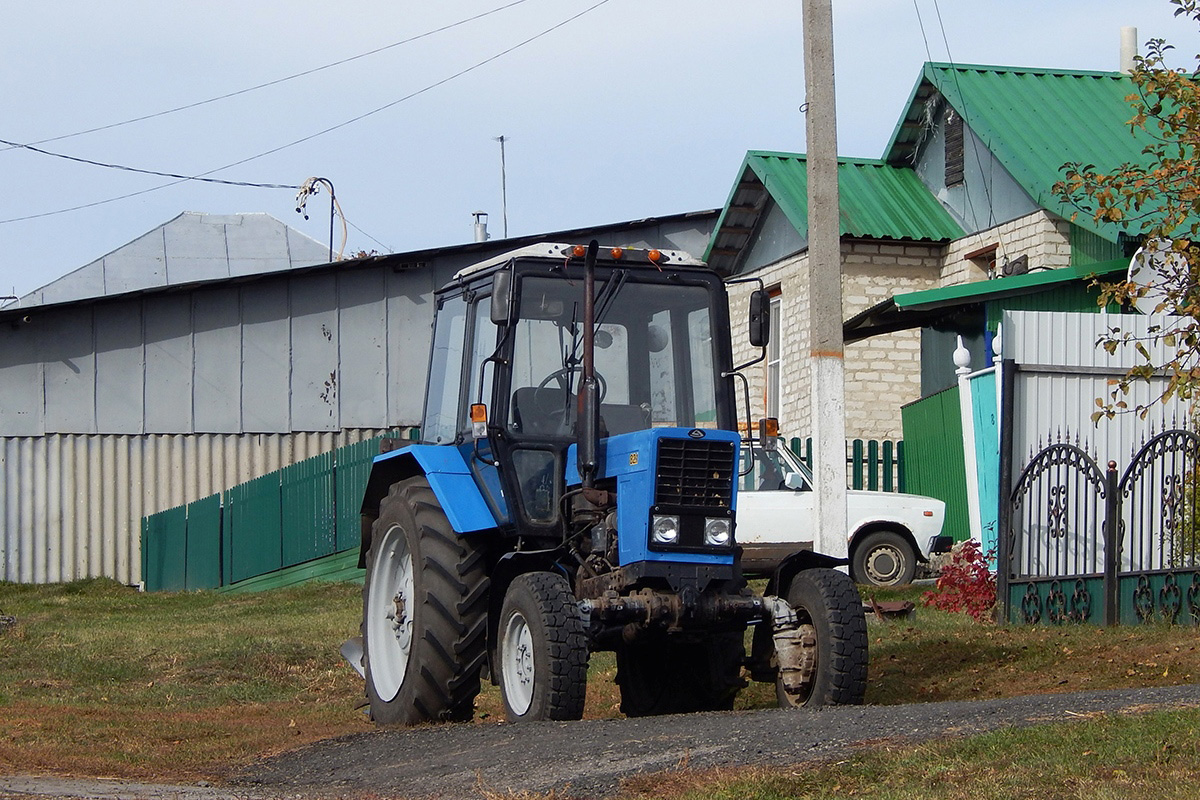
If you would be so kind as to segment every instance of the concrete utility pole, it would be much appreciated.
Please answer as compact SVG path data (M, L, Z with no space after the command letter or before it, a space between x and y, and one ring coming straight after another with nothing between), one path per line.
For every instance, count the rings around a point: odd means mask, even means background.
M815 452L814 487L817 527L814 544L816 551L844 558L847 554L844 359L838 177L834 79L833 22L831 0L803 0L803 21L806 103L809 301L809 374L811 378L811 426Z

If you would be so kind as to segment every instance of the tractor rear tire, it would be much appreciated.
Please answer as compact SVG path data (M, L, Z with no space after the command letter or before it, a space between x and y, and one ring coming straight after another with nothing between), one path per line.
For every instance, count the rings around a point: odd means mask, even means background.
M737 694L745 684L740 675L744 654L744 632L717 633L699 642L673 641L670 637L660 636L622 645L617 651L617 681L621 695L621 711L628 717L709 711L732 710Z
M372 719L382 725L412 725L430 721L464 721L472 718L474 700L480 689L480 672L485 660L488 587L484 551L473 538L456 535L424 475L395 483L381 503L378 517L372 527L371 545L366 558L362 629L367 696Z
M801 625L811 626L811 634L815 637L816 661L811 678L799 693L794 695L786 691L781 676L776 680L777 700L782 708L862 704L865 696L868 660L868 644L865 617L860 596L854 583L847 575L832 569L816 568L802 571L795 576L785 598L795 611Z
M578 605L567 580L561 575L550 572L532 572L517 576L508 587L499 620L495 663L507 717L510 722L541 720L577 720L582 718L585 699L588 658L588 645Z

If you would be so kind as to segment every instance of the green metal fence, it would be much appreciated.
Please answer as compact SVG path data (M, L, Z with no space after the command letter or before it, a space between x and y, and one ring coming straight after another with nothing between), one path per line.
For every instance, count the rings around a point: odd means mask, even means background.
M188 590L227 587L274 573L299 568L311 574L313 562L356 549L360 541L360 504L373 457L379 453L382 438L401 438L398 432L352 444L305 460L189 504L144 517L142 521L142 577L147 590ZM407 437L417 439L415 429Z
M955 386L902 407L902 421L906 446L903 459L906 478L907 491L940 499L947 504L943 533L959 541L969 538L970 528L968 514L965 462L959 388Z
M904 441L852 439L847 441L847 484L851 489L893 492L906 492L906 474L904 466ZM793 437L789 443L790 450L809 467L813 467L813 441L811 437L804 439Z

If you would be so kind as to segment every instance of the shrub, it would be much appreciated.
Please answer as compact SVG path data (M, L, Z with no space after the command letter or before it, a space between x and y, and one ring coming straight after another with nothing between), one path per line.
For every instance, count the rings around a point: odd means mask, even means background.
M997 599L996 581L988 566L989 554L984 554L979 543L973 540L968 540L954 546L949 563L943 569L934 590L924 593L922 600L924 605L942 610L954 612L965 612L978 621L991 620Z

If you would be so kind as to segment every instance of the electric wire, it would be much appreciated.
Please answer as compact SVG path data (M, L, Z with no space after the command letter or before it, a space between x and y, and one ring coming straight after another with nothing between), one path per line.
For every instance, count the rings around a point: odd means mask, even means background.
M0 139L0 144L5 144L13 148L20 148L44 155L84 164L118 170L161 177L175 178L184 181L196 181L233 186L256 188L285 189L300 189L300 185L290 185L229 180L205 177L201 175L191 176L98 161L47 150L28 144L22 144Z
M136 117L71 133L45 138L24 144L4 143L8 145L1 152L15 148L48 143L107 130L168 115L228 99L280 84L361 59L438 34L522 4L528 0L515 0L499 7L372 50L276 79L207 99Z
M938 0L932 0L935 10L951 70L951 74L962 108L963 118L968 124L971 141L972 149L983 179L983 163L978 150L978 138L970 125L966 97L962 91L958 76L958 71L951 53L939 5ZM988 206L988 222L987 227L992 227L995 223L995 210L991 196L990 186L992 175L988 175L986 179L981 180ZM968 205L971 206L970 193L966 191ZM972 205L971 212L974 218L975 213Z
M93 207L145 194L188 181L199 180L208 176L282 151L335 131L375 115L477 70L557 30L604 5L611 0L601 0L566 19L491 56L435 82L384 105L337 124L298 139L262 152L192 176L179 176L171 182L115 197L62 209L0 220L0 225L46 217ZM294 185L280 188L296 188ZM151 174L164 174L147 171Z

